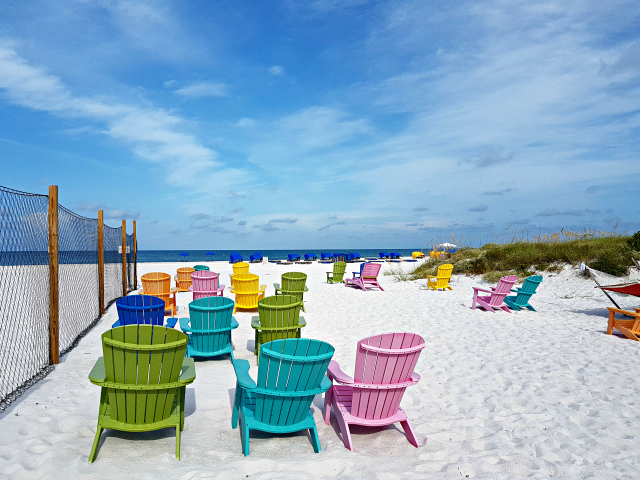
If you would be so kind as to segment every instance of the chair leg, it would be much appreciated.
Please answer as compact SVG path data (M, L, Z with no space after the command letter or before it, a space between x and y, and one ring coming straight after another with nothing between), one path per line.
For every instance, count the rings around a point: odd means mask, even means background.
M327 425L330 425L331 407L333 391L333 386L327 390L325 394L324 411L324 420Z
M96 434L90 454L88 460L89 463L93 463L95 459L97 454L97 450L101 434L103 430L103 428L98 423Z
M184 422L185 412L184 414L185 406L186 386L182 386L180 390L180 431L184 430Z
M336 409L336 418L338 422L343 438L343 442L346 448L353 452L355 451L353 446L348 423L345 422L341 414Z
M180 427L178 424L176 427L176 459L179 460L180 460Z
M615 318L615 312L610 311L608 321L607 334L612 336L614 324Z
M246 424L246 420L241 415L240 420L240 430L243 455L248 456L250 452L249 449L249 430Z
M240 387L238 383L236 383L236 387L234 401L232 416L232 429L237 428L241 398L241 392Z
M321 447L318 435L316 426L313 426L315 427L308 429L310 430L310 434L312 445L314 449L315 453L319 453L321 451Z
M402 426L409 442L416 447L418 447L418 441L414 431L410 422L408 418L405 419L405 420L401 422L401 426Z

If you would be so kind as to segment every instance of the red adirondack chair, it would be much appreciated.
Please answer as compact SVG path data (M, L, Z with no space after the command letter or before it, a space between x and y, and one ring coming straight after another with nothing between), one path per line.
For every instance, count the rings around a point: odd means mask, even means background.
M191 274L192 285L189 289L189 291L193 292L193 299L194 301L204 297L223 296L223 292L225 285L218 285L219 277L217 273L209 271L196 271Z
M331 406L338 422L345 447L354 452L349 428L350 424L370 426L383 426L400 422L410 443L418 448L417 438L406 414L400 407L400 402L407 387L417 383L421 378L414 370L421 351L425 346L423 338L418 335L410 333L389 333L366 338L358 342L354 379L343 373L337 361L331 361L328 368L327 375L330 379L343 385L332 385L325 395L325 423L330 424Z
M478 287L473 287L474 293L472 309L476 309L476 304L491 312L495 313L495 309L501 309L509 313L511 313L508 307L504 302L505 298L510 292L517 279L516 275L501 277L496 287L491 287L491 290L482 289ZM489 293L489 296L482 296L478 295L478 292L482 292Z
M359 276L354 275L354 277L350 279L345 279L345 286L352 285L356 287L361 288L366 291L368 286L371 287L376 287L383 291L384 291L377 279L378 274L381 268L381 264L377 263L365 263Z

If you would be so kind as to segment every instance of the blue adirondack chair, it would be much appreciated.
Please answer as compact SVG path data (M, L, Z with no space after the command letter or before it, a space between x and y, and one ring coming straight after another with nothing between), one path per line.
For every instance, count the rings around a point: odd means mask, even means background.
M386 252L379 252L379 257L382 258L388 258L390 257L390 253Z
M334 352L334 347L325 342L309 339L285 339L269 342L261 346L257 384L249 374L249 362L245 360L237 360L231 356L237 379L232 419L232 428L236 428L240 419L242 449L245 456L249 455L249 430L258 430L274 433L289 433L309 429L312 443L315 453L321 452L321 448L314 419L309 407L315 396L330 389L331 382L326 376L327 369Z
M226 297L215 296L200 298L189 303L189 318L180 318L180 328L189 337L186 354L187 357L211 357L232 353L231 331L239 326L237 321L232 315L234 307L234 301Z
M300 260L300 255L296 254L288 254L288 260L291 261L296 261Z
M237 252L234 252L230 253L230 263L235 263L243 261L243 257L238 253Z
M263 260L263 256L261 252L254 252L254 253L250 255L250 262L258 262Z
M360 266L360 271L358 272L353 272L353 276L354 278L358 278L361 277L362 272L366 263L361 263ZM367 263L369 263L368 261Z
M507 296L504 300L508 307L515 310L520 310L523 308L527 308L533 311L536 311L534 307L529 304L530 297L535 293L537 288L542 281L543 277L539 275L537 275L526 278L522 286L510 290L518 293L514 296Z
M304 255L306 261L312 260L316 260L317 258L316 254L308 253Z
M164 325L164 320L165 302L160 298L148 295L133 295L122 297L116 300L116 305L119 319L112 325L112 328L133 324ZM176 325L176 319L168 318L166 326L172 328Z

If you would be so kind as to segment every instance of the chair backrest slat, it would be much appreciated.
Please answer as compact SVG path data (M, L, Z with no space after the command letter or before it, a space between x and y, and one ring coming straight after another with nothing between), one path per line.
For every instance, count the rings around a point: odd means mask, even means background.
M506 296L510 293L511 289L517 280L517 275L509 275L501 278L493 291L490 296L489 305L493 307L500 307L503 303Z
M165 302L160 298L148 295L130 295L116 299L116 304L120 325L139 324L163 325L164 319Z
M361 274L362 277L377 277L382 266L378 263L365 263L362 269Z

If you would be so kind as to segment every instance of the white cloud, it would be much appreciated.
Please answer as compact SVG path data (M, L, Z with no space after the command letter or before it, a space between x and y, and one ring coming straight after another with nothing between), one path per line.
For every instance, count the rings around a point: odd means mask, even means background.
M186 87L181 88L175 91L176 94L188 97L225 97L229 96L227 85L220 83L200 82L202 83L195 83Z
M276 65L271 67L270 66L269 72L273 75L282 75L284 71L282 66Z
M235 126L241 128L246 128L255 126L257 122L253 119L246 117L239 119L235 124Z

